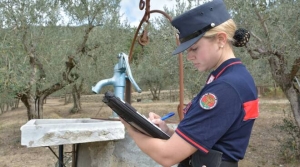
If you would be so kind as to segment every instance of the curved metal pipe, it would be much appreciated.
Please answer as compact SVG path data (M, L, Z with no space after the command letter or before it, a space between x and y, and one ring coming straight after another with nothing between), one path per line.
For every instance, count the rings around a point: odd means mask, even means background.
M140 0L140 2L139 6L140 10L143 10L146 4L146 6L145 13L136 31L133 39L131 45L129 53L129 63L131 62L133 50L138 33L141 27L144 22L148 22L151 13L159 13L166 17L171 23L172 19L167 13L166 13L160 10L151 10L150 12L150 0L146 0L146 3L142 0ZM180 84L179 90L179 94L180 102L178 106L178 112L180 122L183 118L183 114L184 96L184 84L183 79L184 75L183 68L183 60L182 53L179 53L178 55L179 67L179 86ZM131 85L130 81L126 80L126 84L125 99L126 102L131 103ZM175 34L176 42L177 46L181 45L177 34Z
M108 79L100 80L96 85L92 87L92 91L97 94L99 93L102 88L103 87L109 85L114 85L115 80L113 79L115 78L110 78Z

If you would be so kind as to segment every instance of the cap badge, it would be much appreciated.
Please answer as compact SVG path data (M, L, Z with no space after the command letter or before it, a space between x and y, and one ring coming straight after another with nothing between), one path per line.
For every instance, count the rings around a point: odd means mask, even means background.
M217 97L212 93L207 93L205 94L200 98L199 103L201 107L202 108L206 110L208 110L212 109L216 106L217 102Z
M211 23L211 27L215 27L215 23Z

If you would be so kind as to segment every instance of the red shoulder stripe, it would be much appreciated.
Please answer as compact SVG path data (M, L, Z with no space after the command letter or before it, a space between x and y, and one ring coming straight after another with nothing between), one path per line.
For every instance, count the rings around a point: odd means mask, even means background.
M184 134L178 129L176 129L176 132L186 140L199 149L206 153L210 152L209 151L197 143L195 142Z
M243 120L246 121L250 119L255 119L259 116L259 112L258 99L250 101L244 103L243 106L243 107L245 111L245 115Z

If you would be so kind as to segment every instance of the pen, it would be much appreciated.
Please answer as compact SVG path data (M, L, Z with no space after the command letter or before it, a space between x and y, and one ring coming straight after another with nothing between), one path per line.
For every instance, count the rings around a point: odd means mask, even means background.
M171 112L167 114L162 117L161 116L161 120L163 120L163 121L175 115L175 113L173 112Z

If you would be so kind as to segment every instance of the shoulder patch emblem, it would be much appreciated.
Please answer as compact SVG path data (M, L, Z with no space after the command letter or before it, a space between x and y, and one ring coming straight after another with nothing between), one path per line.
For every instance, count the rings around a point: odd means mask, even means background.
M208 110L212 109L216 106L217 102L217 97L212 93L207 93L205 94L200 98L199 103L201 107L202 108L206 110Z

